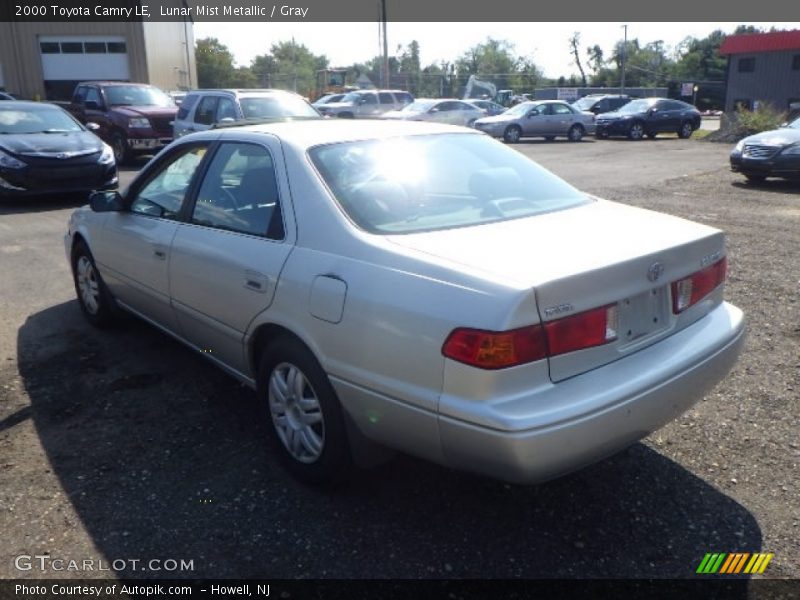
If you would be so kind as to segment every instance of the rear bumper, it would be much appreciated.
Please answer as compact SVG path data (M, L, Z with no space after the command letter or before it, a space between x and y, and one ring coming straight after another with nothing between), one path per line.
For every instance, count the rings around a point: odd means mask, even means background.
M633 355L554 385L547 393L560 394L568 408L557 415L536 414L540 391L510 406L507 414L498 414L496 429L440 415L439 426L444 462L451 466L518 483L540 482L593 463L626 447L666 424L687 410L726 375L737 359L744 339L744 320L741 310L725 302L699 321L664 340ZM534 428L515 429L514 422L529 424L533 421L539 422ZM569 407L578 407L570 413Z

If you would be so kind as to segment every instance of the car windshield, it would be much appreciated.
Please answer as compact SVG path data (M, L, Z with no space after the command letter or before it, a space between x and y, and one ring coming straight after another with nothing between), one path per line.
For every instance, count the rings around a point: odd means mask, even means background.
M526 114L529 110L538 106L537 104L529 102L523 102L512 107L505 111L504 115L519 116Z
M42 105L30 108L11 107L7 108L0 104L0 134L22 134L45 133L57 133L82 131L82 127L68 114L60 108L43 104Z
M616 112L632 114L645 112L655 104L656 99L640 99L636 100L633 100L619 108Z
M104 88L106 99L109 105L155 106L160 107L175 107L175 104L170 96L162 91L156 88L144 86L133 86L117 85Z
M417 100L412 103L407 105L401 109L402 111L409 112L417 113L424 112L428 110L435 105L437 101L433 100L429 101L425 101Z
M240 98L240 104L244 117L261 119L293 117L319 117L319 113L307 102L303 98L290 94L277 94L266 96L245 96Z
M401 234L470 226L531 216L584 204L590 201L587 196L516 151L482 134L467 133L409 136L386 139L332 144L312 148L309 154L323 179L346 214L362 229L375 234Z
M588 97L584 97L576 101L572 105L573 107L581 111L585 111L591 108L598 100L597 98Z
M798 117L798 118L791 122L785 127L789 127L788 128L800 129L800 117Z
M354 103L358 103L362 96L362 94L358 92L351 92L344 95L340 101L343 102Z

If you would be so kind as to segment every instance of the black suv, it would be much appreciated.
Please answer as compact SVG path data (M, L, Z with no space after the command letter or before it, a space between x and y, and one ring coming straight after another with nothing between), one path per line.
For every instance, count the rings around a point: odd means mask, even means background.
M629 102L632 98L626 95L596 94L590 94L574 102L572 106L582 111L591 112L597 115L603 113L617 110Z
M646 136L654 139L659 133L677 133L680 138L689 138L694 130L700 128L701 116L698 110L693 106L681 101L662 98L633 99L616 111L599 115L596 119L596 136L601 139L610 136L626 136L632 140L639 140Z

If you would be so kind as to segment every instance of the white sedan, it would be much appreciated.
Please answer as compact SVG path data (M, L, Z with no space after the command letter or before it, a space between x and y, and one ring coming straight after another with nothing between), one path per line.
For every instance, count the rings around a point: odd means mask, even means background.
M244 126L189 135L173 143L147 165L124 194L99 192L71 217L65 241L80 307L91 324L104 326L121 311L140 316L257 391L275 448L291 472L306 481L332 481L350 474L353 466L379 462L391 448L451 466L514 482L538 482L587 465L630 445L683 413L730 370L743 342L744 320L741 311L723 300L726 260L724 234L712 227L600 199L583 193L498 141L470 129L425 123L331 120Z
M476 120L486 116L486 111L470 103L455 99L427 99L423 98L416 100L402 109L384 113L380 118L416 121L428 121L455 125L472 126Z

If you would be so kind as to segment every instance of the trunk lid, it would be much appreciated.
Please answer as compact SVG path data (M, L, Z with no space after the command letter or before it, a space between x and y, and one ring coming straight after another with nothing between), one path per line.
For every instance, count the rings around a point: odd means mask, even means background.
M389 237L396 244L458 264L467 270L534 293L541 321L548 322L610 304L616 304L618 315L618 336L615 342L549 358L551 378L557 381L609 362L661 339L699 317L699 309L688 315L672 315L670 283L700 270L724 254L724 237L722 232L711 227L671 216L598 199L587 205L533 217L459 229ZM710 308L707 303L702 310L706 313Z

